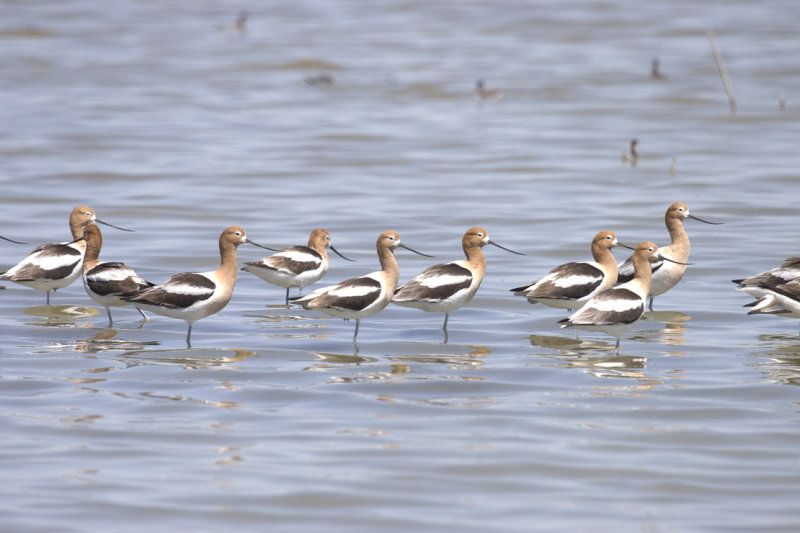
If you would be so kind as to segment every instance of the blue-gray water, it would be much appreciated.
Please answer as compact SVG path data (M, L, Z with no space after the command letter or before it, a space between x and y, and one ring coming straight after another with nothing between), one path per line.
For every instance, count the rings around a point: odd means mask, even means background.
M460 258L460 237L470 225L486 226L494 241L527 254L523 258L489 247L487 276L474 302L450 317L448 343L442 343L441 316L393 306L362 322L357 353L351 342L353 324L281 305L284 291L243 272L227 309L194 325L193 350L184 348L185 323L157 316L142 326L134 309L115 310L114 329L78 283L56 293L48 310L42 293L6 282L0 297L0 529L4 532L446 531L793 532L798 530L800 340L797 320L748 315L730 280L760 272L797 253L800 117L800 4L792 1L543 2L303 1L247 5L227 0L188 2L16 1L0 4L0 166L2 235L31 243L28 247L0 241L0 268L11 266L37 243L68 240L67 216L75 205L90 204L102 219L137 231L129 234L104 227L103 261L123 261L154 282L175 272L216 268L218 235L226 225L242 224L252 240L273 246L304 243L313 227L325 227L352 264L335 257L321 285L377 269L373 242L383 229L396 229L407 244L437 259L398 252L402 282L429 264ZM673 201L685 201L696 216L726 224L713 227L689 220L693 263L681 284L656 300L656 311L625 337L618 357L608 336L582 333L580 342L555 325L564 312L528 304L507 291L566 261L587 259L592 235L612 228L623 242L667 241L662 214ZM715 31L740 108L733 118L706 35ZM479 104L472 93L476 78L505 91L502 100ZM620 159L634 136L643 155L635 168ZM259 259L264 251L242 245L239 262ZM231 26L243 8L251 13L245 33ZM332 75L333 86L309 85L307 77ZM650 64L657 56L665 79L650 79Z

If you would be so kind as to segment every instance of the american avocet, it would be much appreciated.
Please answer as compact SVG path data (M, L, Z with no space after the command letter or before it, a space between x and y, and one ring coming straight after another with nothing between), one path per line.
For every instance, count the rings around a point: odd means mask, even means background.
M605 230L596 234L591 243L591 251L594 262L571 262L563 264L553 269L544 277L525 286L510 289L516 295L526 297L531 304L542 303L551 307L563 309L578 309L592 297L614 285L617 280L617 265L610 249L619 245L616 235L610 231Z
M779 266L772 269L747 278L732 280L732 282L737 284L736 290L750 295L756 298L760 298L766 295L768 291L773 289L778 286L800 278L800 257L789 257Z
M649 292L649 311L653 310L654 297L663 294L676 285L682 278L685 273L690 250L690 241L683 225L684 220L691 219L708 224L718 225L722 224L704 220L690 214L688 206L680 202L675 202L665 212L665 223L671 239L671 244L659 248L660 255L671 260L666 262L657 262L652 265L652 280ZM624 283L632 279L634 273L632 257L618 265L618 278L617 283Z
M122 298L155 285L138 276L135 271L120 262L99 262L99 256L102 246L102 233L97 225L89 225L84 230L84 236L86 243L86 250L83 263L83 281L86 292L94 301L106 308L110 327L113 322L110 307L129 305L129 303ZM147 316L137 308L142 317L147 321Z
M219 246L221 261L219 268L213 271L200 273L186 272L173 275L163 283L140 291L123 298L134 305L164 316L185 320L188 325L186 340L187 346L191 348L191 335L194 322L218 312L226 306L232 296L238 272L236 250L239 245L247 243L262 247L246 237L245 230L238 226L231 226L223 231L219 238Z
M486 89L485 83L483 79L477 79L475 89L476 98L481 101L492 101L500 99L503 95L502 91L498 89Z
M286 304L289 300L289 291L292 286L302 288L312 284L322 278L329 268L329 260L326 249L330 249L345 260L351 261L342 255L332 246L329 232L323 229L314 229L310 235L307 246L291 246L283 249L274 254L256 262L247 262L242 269L255 275L267 282L286 288Z
M621 338L639 319L644 313L646 300L652 279L651 263L660 260L671 261L661 255L657 246L651 242L644 242L637 246L632 257L635 273L634 277L628 282L600 293L588 301L584 306L567 318L560 320L561 327L574 327L590 331L602 331L617 338L615 349L618 354Z
M320 288L305 296L294 298L291 300L307 309L315 309L331 316L356 320L353 342L356 342L361 319L373 315L386 307L393 295L399 278L399 270L393 251L400 246L416 254L431 257L408 247L401 243L399 233L389 230L380 234L376 244L381 270L359 277L346 280L332 286Z
M748 314L769 314L793 318L800 318L800 257L789 257L780 266L747 278L733 280L737 285L737 290L753 296L756 300L743 306L751 308Z
M800 319L800 278L776 285L769 289L766 289L764 295L755 301L744 306L751 307L747 314L769 314L791 318Z
M45 244L38 247L16 265L1 275L0 279L9 280L39 290L46 290L47 306L50 302L50 292L68 286L81 275L81 264L86 246L83 236L85 226L95 223L99 223L125 231L131 231L99 220L93 210L86 206L78 206L71 212L69 223L73 241L59 244Z
M486 267L485 257L482 249L485 245L490 244L515 254L524 255L504 247L490 240L486 229L479 227L471 227L463 236L461 244L467 259L431 266L418 275L395 290L392 302L402 306L415 308L430 312L443 312L445 315L442 329L446 330L450 312L460 308L471 300L480 286L484 276Z

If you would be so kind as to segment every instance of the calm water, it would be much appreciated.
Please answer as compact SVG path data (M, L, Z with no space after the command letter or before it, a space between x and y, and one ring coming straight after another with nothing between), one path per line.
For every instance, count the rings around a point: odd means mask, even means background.
M797 321L745 315L747 299L729 281L771 268L797 250L800 118L799 3L791 1L727 2L543 2L303 1L249 6L224 0L185 3L16 0L0 4L0 174L4 236L32 243L26 247L0 241L0 268L11 266L36 243L67 240L67 213L87 203L105 220L137 231L129 234L105 228L101 259L124 261L155 283L178 271L215 269L218 233L227 225L242 224L251 239L274 247L303 242L314 227L326 227L351 264L334 257L325 283L376 270L374 241L383 229L398 229L407 245L436 256L436 261L399 251L402 282L432 263L460 258L460 236L469 225L485 225L496 242L528 254L523 258L489 247L487 278L473 303L451 316L448 343L442 343L441 316L394 306L362 322L358 350L351 343L353 323L282 306L283 291L243 272L227 309L194 325L193 349L184 349L185 323L157 316L142 326L134 309L115 310L114 330L78 283L56 293L48 310L43 293L7 283L0 296L0 528L3 532L170 531L442 531L795 532L798 526L800 340ZM689 273L624 340L618 357L608 336L583 333L579 342L555 325L564 312L528 304L507 291L566 261L587 259L589 239L600 229L614 229L623 242L667 241L662 214L679 199L719 227L687 222L693 250ZM739 113L732 117L705 32L714 29L738 98ZM478 104L471 92L477 78L505 91L502 100ZM620 159L634 136L643 156L634 168ZM231 27L240 9L251 10L246 33ZM257 260L264 251L243 245L239 261ZM657 56L665 79L650 79L650 63ZM332 75L333 86L309 85L306 78Z

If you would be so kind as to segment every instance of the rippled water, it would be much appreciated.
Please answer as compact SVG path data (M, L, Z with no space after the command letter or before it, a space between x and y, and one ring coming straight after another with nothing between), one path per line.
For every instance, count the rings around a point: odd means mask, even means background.
M105 220L137 231L129 234L105 228L101 259L123 261L156 283L177 271L214 269L219 231L230 224L244 225L251 239L274 247L304 242L313 227L327 227L338 250L357 262L333 261L324 283L377 269L373 242L383 229L397 229L405 243L442 261L460 258L460 236L469 225L485 225L496 242L528 254L523 258L489 247L487 277L474 302L450 317L448 343L442 343L441 316L393 306L362 322L357 351L351 342L353 324L281 305L284 291L243 272L227 309L195 324L192 349L184 348L185 323L157 316L142 325L135 310L115 310L114 329L77 283L56 293L47 309L44 294L8 283L0 295L0 429L2 531L384 531L797 531L800 341L797 321L747 315L730 280L770 269L796 250L800 76L797 2L519 2L326 2L314 0L260 6L209 0L183 5L123 0L109 4L75 1L5 2L0 8L0 175L5 236L32 243L66 241L68 212L87 203ZM656 300L656 310L630 332L616 356L609 336L583 333L579 341L555 325L565 313L521 301L507 291L564 262L588 258L588 242L599 229L614 229L623 242L667 241L662 214L674 200L688 203L693 214L725 225L686 224L693 243L691 266L681 285ZM738 100L738 113L732 117L706 34L714 29ZM435 261L398 251L402 282ZM499 101L476 103L472 89L477 78L505 92ZM31 248L0 241L0 268L12 265ZM638 138L642 157L634 167L620 160L631 138ZM250 11L246 32L232 27L240 9ZM257 260L263 251L243 245L239 261ZM663 79L650 78L651 59L659 58ZM334 84L308 84L306 79L327 74Z

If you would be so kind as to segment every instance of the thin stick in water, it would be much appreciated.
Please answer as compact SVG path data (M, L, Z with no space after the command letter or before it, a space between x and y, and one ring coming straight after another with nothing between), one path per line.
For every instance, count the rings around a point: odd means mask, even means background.
M730 105L732 115L736 115L737 111L737 105L736 100L723 58L716 41L713 31L709 30L707 33L718 68Z

